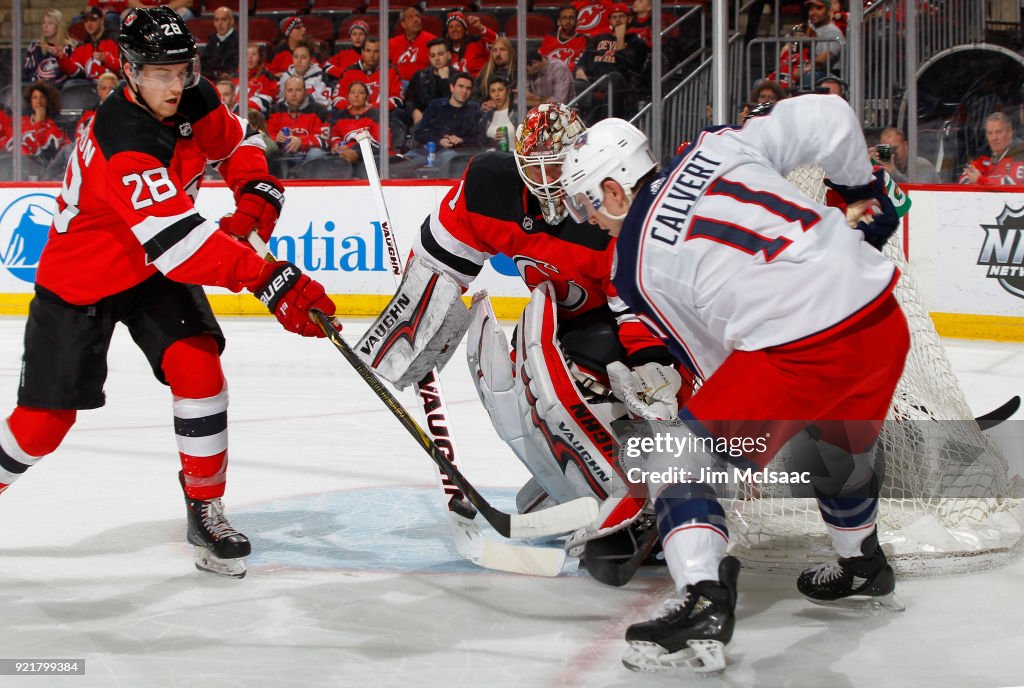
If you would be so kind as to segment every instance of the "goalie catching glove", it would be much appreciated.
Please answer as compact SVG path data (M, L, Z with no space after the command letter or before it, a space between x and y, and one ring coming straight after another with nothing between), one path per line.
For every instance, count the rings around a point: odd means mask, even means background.
M889 239L898 229L901 216L888 192L889 185L893 186L898 193L902 194L882 168L874 170L873 179L867 184L860 186L842 186L825 179L825 184L833 191L841 197L846 206L847 216L851 226L863 232L866 241L880 251Z
M223 216L220 221L220 229L239 238L245 238L254 229L264 242L268 242L273 232L283 206L284 192L280 183L274 176L269 178L249 181L241 187L236 196L236 209L234 213Z
M606 366L612 390L616 397L621 400L633 418L647 420L668 420L674 418L678 412L677 395L682 383L681 376L675 368L654 362L650 362L631 369L621 362L614 362Z
M335 305L326 295L322 285L301 272L294 264L286 261L277 261L265 265L251 290L256 297L271 311L286 330L306 337L325 337L324 333L310 318L309 313L314 307L329 316L335 313Z

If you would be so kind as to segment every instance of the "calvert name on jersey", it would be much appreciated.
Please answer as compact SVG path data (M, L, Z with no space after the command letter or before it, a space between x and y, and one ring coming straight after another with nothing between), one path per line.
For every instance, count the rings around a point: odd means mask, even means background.
M625 351L627 362L634 366L647 361L670 362L671 358L662 343L634 316L617 296L610 278L614 240L596 227L567 219L556 225L549 225L543 218L538 201L528 190L520 177L512 153L486 152L473 158L460 182L452 188L424 223L412 250L415 255L427 258L451 275L463 288L467 288L491 256L502 253L512 258L522 278L531 290L544 281L550 281L554 286L560 319L572 319L609 307L616 320L619 340Z
M755 351L804 339L867 311L894 288L899 273L891 262L863 240L863 233L849 227L842 212L809 199L783 177L801 165L821 164L827 178L846 187L868 184L872 174L864 139L852 110L836 96L812 95L780 101L769 115L749 120L743 128L727 127L705 129L665 173L639 192L619 235L613 281L624 301L665 339L673 353L705 378L711 375L733 350Z
M161 122L127 98L125 88L115 91L101 104L87 133L78 138L66 170L51 228L37 273L37 284L72 304L86 305L139 284L159 271L176 281L227 287L235 292L256 278L263 263L251 249L221 232L197 212L193 204L208 161L215 166L235 193L248 181L268 176L262 140L255 131L221 104L216 88L204 78L195 87L183 90L177 116Z

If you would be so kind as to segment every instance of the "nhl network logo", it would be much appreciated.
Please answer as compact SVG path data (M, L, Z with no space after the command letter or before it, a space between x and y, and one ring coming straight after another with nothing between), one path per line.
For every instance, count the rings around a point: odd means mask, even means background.
M34 283L39 260L47 240L54 209L54 196L42 193L30 193L15 199L0 214L0 262L12 276L24 282Z
M987 266L987 277L995 279L1003 289L1020 298L1024 298L1024 235L1024 207L1012 208L1007 205L992 225L980 225L986 234L977 262L978 265Z

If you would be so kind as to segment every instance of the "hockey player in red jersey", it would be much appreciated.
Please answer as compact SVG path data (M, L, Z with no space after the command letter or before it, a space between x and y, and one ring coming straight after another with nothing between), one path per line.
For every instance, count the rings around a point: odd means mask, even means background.
M51 229L38 266L35 296L30 305L17 407L0 426L0 493L44 456L56 450L76 419L77 410L103 407L108 348L115 325L123 323L147 358L157 379L170 387L188 521L187 540L196 546L197 568L240 578L251 543L225 519L222 502L227 464L227 391L219 359L225 341L200 285L217 285L237 292L244 288L256 295L288 330L306 336L323 336L307 315L310 307L335 312L322 287L289 262L265 262L240 238L255 230L266 240L273 230L283 202L282 187L267 171L260 136L222 105L215 87L200 76L196 43L178 14L164 7L131 9L125 17L118 43L126 85L105 99L85 135L79 137L64 177ZM216 166L236 196L236 210L217 225L199 215L193 203L207 162Z
M875 463L875 443L903 369L910 342L907 322L893 293L900 272L880 251L900 223L881 174L873 174L858 120L846 102L835 96L812 95L759 106L744 126L707 128L660 175L645 135L624 120L608 119L594 125L566 157L562 178L571 215L600 225L618 238L613 282L624 300L661 335L675 355L704 380L672 426L661 425L647 446L628 446L623 461L638 481L645 475L662 477L653 503L667 563L679 594L660 617L628 627L625 666L643 672L687 666L705 674L726 668L722 650L733 634L739 562L726 554L729 527L719 496L764 467L787 441L793 454L787 468L804 488L795 496L815 496L838 559L805 570L798 578L797 589L815 603L849 607L876 606L899 610L893 572L879 543L875 525L881 475ZM841 212L808 199L783 177L798 166L821 164L830 187L844 199L852 216L873 207L853 229ZM631 397L628 381L618 395ZM814 123L829 121L828 132Z
M618 447L610 423L624 412L609 393L608 364L626 365L647 382L652 396L666 409L666 417L675 416L678 393L686 397L690 385L684 385L665 346L617 300L609 278L614 241L595 227L566 218L558 180L561 159L584 127L576 112L560 104L543 104L532 109L517 130L514 153L490 152L478 155L424 223L413 248L414 255L467 289L490 257L500 253L511 257L533 295L517 331L511 363L507 338L496 326L487 300L474 309L467 340L474 381L496 429L534 476L516 499L521 512L536 508L549 499L559 503L582 496L623 497L626 486L617 468ZM612 534L611 523L624 519L626 510L643 508L641 499L604 516L609 539L588 544L583 559L594 578L622 586L649 553L656 537L650 521L637 522L637 530ZM375 351L377 371L395 383L399 376L382 372L391 364L382 348ZM422 291L405 284L399 289L418 301ZM408 273L417 274L415 259Z

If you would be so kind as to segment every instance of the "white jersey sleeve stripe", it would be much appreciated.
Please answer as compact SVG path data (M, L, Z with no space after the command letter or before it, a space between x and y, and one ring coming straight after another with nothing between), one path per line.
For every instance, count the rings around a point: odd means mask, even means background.
M211 235L218 231L216 226L205 219L194 210L180 215L167 217L149 216L131 229L146 251L148 262L165 274L182 264L195 254Z

